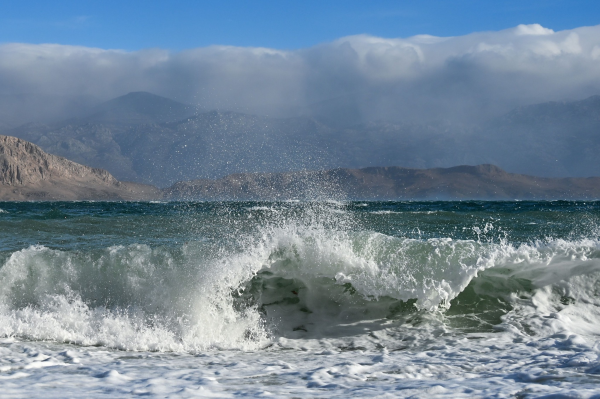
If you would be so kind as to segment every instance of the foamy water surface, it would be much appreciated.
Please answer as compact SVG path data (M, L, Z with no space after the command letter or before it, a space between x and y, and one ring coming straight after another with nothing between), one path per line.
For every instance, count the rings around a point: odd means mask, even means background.
M144 203L1 203L0 221L0 383L3 397L94 397L136 395L187 397L280 396L299 397L565 397L600 398L600 206L598 202L522 202L420 202Z

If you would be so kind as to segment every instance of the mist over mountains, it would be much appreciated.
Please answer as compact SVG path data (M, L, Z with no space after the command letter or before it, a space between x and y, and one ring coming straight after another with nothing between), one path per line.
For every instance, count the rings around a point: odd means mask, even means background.
M600 175L600 95L573 102L551 102L517 108L499 118L491 118L479 124L408 122L404 123L374 122L342 125L317 115L281 118L252 115L227 111L207 111L153 94L142 92L133 92L93 107L80 117L47 124L28 124L12 129L4 129L2 133L31 141L46 151L82 164L107 170L119 180L132 181L166 187L178 181L200 179L216 179L233 173L276 172L396 165L411 168L431 168L461 165L494 164L509 172L549 177L583 177Z
M455 37L416 36L405 38L384 38L365 35L348 36L305 49L289 50L251 47L211 46L174 52L162 49L128 51L53 44L0 43L0 133L29 140L49 152L89 166L106 169L118 179L167 187L177 181L220 178L233 173L272 172L387 166L426 168L494 164L509 172L549 177L583 177L600 175L599 149L600 115L600 25L557 31L533 23L499 31L473 33Z
M307 48L295 50L217 45L174 52L158 48L130 51L52 44L0 43L0 122L13 127L30 122L54 122L81 115L95 105L130 92L145 91L203 108L274 117L304 116L321 118L329 124L348 126L378 121L427 124L448 121L465 124L480 123L502 115L517 107L550 101L578 100L600 93L600 25L559 31L531 23L497 31L476 32L457 37L440 37L421 35L405 38L383 38L363 34L344 37Z
M415 169L399 167L374 167L359 169L337 168L328 170L283 172L279 173L234 173L219 179L198 179L177 182L169 187L162 189L149 185L119 181L106 170L85 166L45 152L36 145L18 138L0 135L0 201L41 200L45 201L86 200L128 200L137 201L160 200L191 201L202 200L215 201L231 200L266 201L295 200L439 200L587 200L600 198L600 177L580 178L544 178L508 173L494 165L460 166L449 168Z

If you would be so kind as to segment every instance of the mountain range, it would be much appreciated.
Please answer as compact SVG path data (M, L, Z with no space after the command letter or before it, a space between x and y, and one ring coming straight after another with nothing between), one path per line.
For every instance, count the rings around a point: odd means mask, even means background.
M352 122L345 125L330 123L325 117L307 116L276 118L222 111L208 111L145 92L134 92L101 104L80 117L47 124L28 124L15 128L1 130L4 134L28 140L50 153L90 166L107 170L118 179L169 188L175 182L202 179L218 179L235 173L278 173L306 170L355 169L388 165L399 165L409 168L446 168L458 165L494 164L509 172L547 177L579 177L600 176L600 95L573 102L552 102L522 107L478 125L460 125L445 122L421 123Z
M451 168L415 169L396 167L375 167L360 169L341 169L271 173L246 173L229 175L219 179L202 179L178 182L162 190L153 186L118 181L107 171L78 164L61 157L46 153L34 144L14 137L0 136L0 200L279 200L352 199L375 200L417 200L493 199L497 200L528 199L600 199L600 177L590 178L542 178L508 173L493 165L461 166Z
M448 168L416 169L397 167L372 167L360 169L341 169L280 173L267 173L233 174L217 180L204 179L177 183L163 190L164 199L243 200L280 200L297 199L301 200L328 199L381 200L509 200L596 199L600 198L600 177L584 178L545 178L509 173L493 165L471 166L464 165Z

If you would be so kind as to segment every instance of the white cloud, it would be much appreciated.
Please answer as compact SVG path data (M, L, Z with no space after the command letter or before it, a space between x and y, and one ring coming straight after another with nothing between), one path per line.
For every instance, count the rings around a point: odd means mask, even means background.
M310 48L294 51L224 46L214 46L177 52L155 49L133 52L51 44L38 45L11 43L0 45L0 99L2 107L0 119L13 115L23 120L37 115L46 116L67 113L73 98L109 99L129 92L143 90L212 108L220 108L272 115L297 110L325 101L351 104L363 117L390 119L415 118L447 118L466 119L496 114L514 106L541 101L582 98L600 92L600 26L556 32L536 24L492 32L480 32L458 37L441 38L425 35L402 39L388 39L362 35L346 37ZM39 101L8 101L15 96L35 98ZM42 101L55 97L63 100Z
M546 28L538 24L531 24L527 25L523 24L519 24L515 29L515 35L550 35L555 32L551 29Z

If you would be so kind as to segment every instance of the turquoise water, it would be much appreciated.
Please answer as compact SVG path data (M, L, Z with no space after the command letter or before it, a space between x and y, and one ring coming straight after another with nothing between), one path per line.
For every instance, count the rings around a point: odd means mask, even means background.
M140 243L156 246L176 246L186 241L207 237L228 240L232 230L240 229L247 231L258 228L272 217L271 208L281 212L288 221L303 216L302 211L313 205L302 203L219 202L168 202L162 203L134 202L0 202L1 251L17 251L28 245L40 244L59 249L101 248L110 245L125 245ZM530 201L510 202L461 201L455 202L357 202L340 204L330 203L331 207L351 214L354 229L362 229L398 237L427 238L482 239L476 228L484 229L487 222L494 224L494 231L485 236L491 239L501 238L498 232L504 233L511 243L522 243L551 237L569 239L597 234L600 215L600 202L581 202L559 201L537 202Z
M362 396L368 384L376 395L387 392L392 375L397 387L413 391L415 381L440 396L537 395L576 391L580 397L590 397L600 368L600 202L484 202L329 202L6 202L0 205L0 332L6 354L0 377L16 377L16 393L43 380L51 370L66 378L58 364L68 364L86 375L81 362L67 361L64 353L75 350L80 358L93 358L100 347L108 353L106 359L89 361L90 378L104 370L122 353L143 354L160 363L156 356L177 368L202 355L213 360L225 356L254 364L238 374L260 374L267 365L285 361L300 369L297 376L256 377L255 388L291 384L309 396L327 396L327 389L343 389L346 395ZM23 347L54 360L54 367L19 377L19 373L41 360L26 356ZM220 395L248 394L240 383L222 379L219 388L206 388ZM362 364L366 355L378 367L340 369L339 362ZM97 389L100 397L127 369L110 369L114 381ZM485 353L488 360L474 368L467 353ZM434 363L422 361L433 353L439 359L436 373L430 374ZM166 380L165 385L180 389L199 386ZM321 367L329 367L329 373L307 383ZM289 360L289 352L303 357L302 366ZM134 381L119 393L130 393L139 388ZM469 368L469 382L456 385ZM253 353L270 360L248 360ZM334 368L344 383L336 385ZM548 359L534 363L545 352ZM407 364L422 364L413 370ZM365 383L371 378L382 383Z

